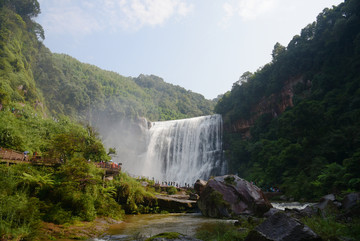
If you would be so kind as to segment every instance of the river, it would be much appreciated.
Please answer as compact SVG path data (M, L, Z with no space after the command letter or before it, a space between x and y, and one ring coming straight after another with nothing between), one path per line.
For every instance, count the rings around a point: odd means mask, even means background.
M134 237L150 237L163 232L177 232L185 235L194 236L198 228L206 226L210 226L218 222L227 222L233 223L237 220L223 220L205 217L198 213L192 213L190 214L154 214L132 215L127 215L123 223L114 225L112 225L105 235L96 239L91 239L91 241L118 240L133 240Z
M91 241L120 240L134 240L134 238L146 237L150 237L163 232L178 232L190 236L194 236L198 228L212 228L214 223L221 222L233 223L237 220L226 220L210 218L202 216L200 213L182 214L175 214L153 214L131 215L127 215L123 223L112 225L105 235L99 238L88 240ZM282 210L286 208L293 209L293 208L302 209L311 204L305 203L291 202L293 203L271 203L276 208Z

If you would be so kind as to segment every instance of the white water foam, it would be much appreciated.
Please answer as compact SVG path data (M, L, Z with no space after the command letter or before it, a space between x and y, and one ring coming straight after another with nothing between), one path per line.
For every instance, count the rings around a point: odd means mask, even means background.
M161 181L174 182L181 184L187 183L192 184L198 179L203 179L207 180L211 175L219 175L224 174L225 168L225 163L222 157L222 119L221 115L212 115L186 119L151 123L151 127L148 131L148 143L147 152L143 154L139 164L137 174L156 179Z

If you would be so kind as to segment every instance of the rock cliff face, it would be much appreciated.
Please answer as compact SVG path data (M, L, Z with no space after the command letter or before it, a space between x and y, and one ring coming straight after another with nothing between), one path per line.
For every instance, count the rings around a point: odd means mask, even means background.
M250 137L250 129L254 124L255 122L261 115L269 113L274 117L276 117L286 110L287 107L293 107L294 86L299 83L304 83L303 77L298 77L286 81L283 87L279 93L270 95L271 96L263 97L256 105L251 108L251 118L247 119L240 119L224 127L225 131L241 133L245 139L246 138ZM306 83L308 87L312 84Z

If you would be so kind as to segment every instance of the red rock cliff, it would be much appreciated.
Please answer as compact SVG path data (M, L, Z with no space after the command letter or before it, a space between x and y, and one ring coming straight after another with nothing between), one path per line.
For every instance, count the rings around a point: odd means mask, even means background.
M262 115L267 113L271 113L273 117L277 117L279 115L284 112L287 107L292 107L293 105L294 86L299 83L303 81L303 77L298 77L286 81L283 87L280 92L263 98L255 105L251 109L251 117L248 119L240 119L224 127L226 131L235 132L243 134L244 138L250 138L250 129L254 124L257 119Z

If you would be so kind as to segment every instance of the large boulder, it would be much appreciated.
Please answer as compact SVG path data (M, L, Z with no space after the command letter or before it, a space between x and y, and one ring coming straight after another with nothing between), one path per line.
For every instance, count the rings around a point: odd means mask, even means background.
M312 205L308 205L308 206L301 210L286 210L290 212L293 211L292 214L296 214L292 216L299 218L304 217L310 217L314 215L322 215L324 216L328 212L336 211L340 209L342 205L339 201L337 201L334 194L329 194L324 196L320 199L318 203Z
M226 176L221 176L210 179L202 192L198 201L198 206L204 216L214 217L218 218L225 217L236 217L240 215L250 215L261 216L271 208L272 206L263 193L260 188L241 178L235 175L224 175Z
M194 183L194 190L196 194L200 195L201 193L204 189L207 183L206 181L199 179Z
M360 203L360 193L348 193L344 198L342 203L343 209L347 211L359 205Z
M282 212L278 212L271 216L249 233L245 240L248 241L321 241L322 239L307 226L302 223L296 219L288 216Z
M345 196L342 203L343 213L343 217L347 218L354 217L359 217L360 215L360 193L349 193L349 194Z

